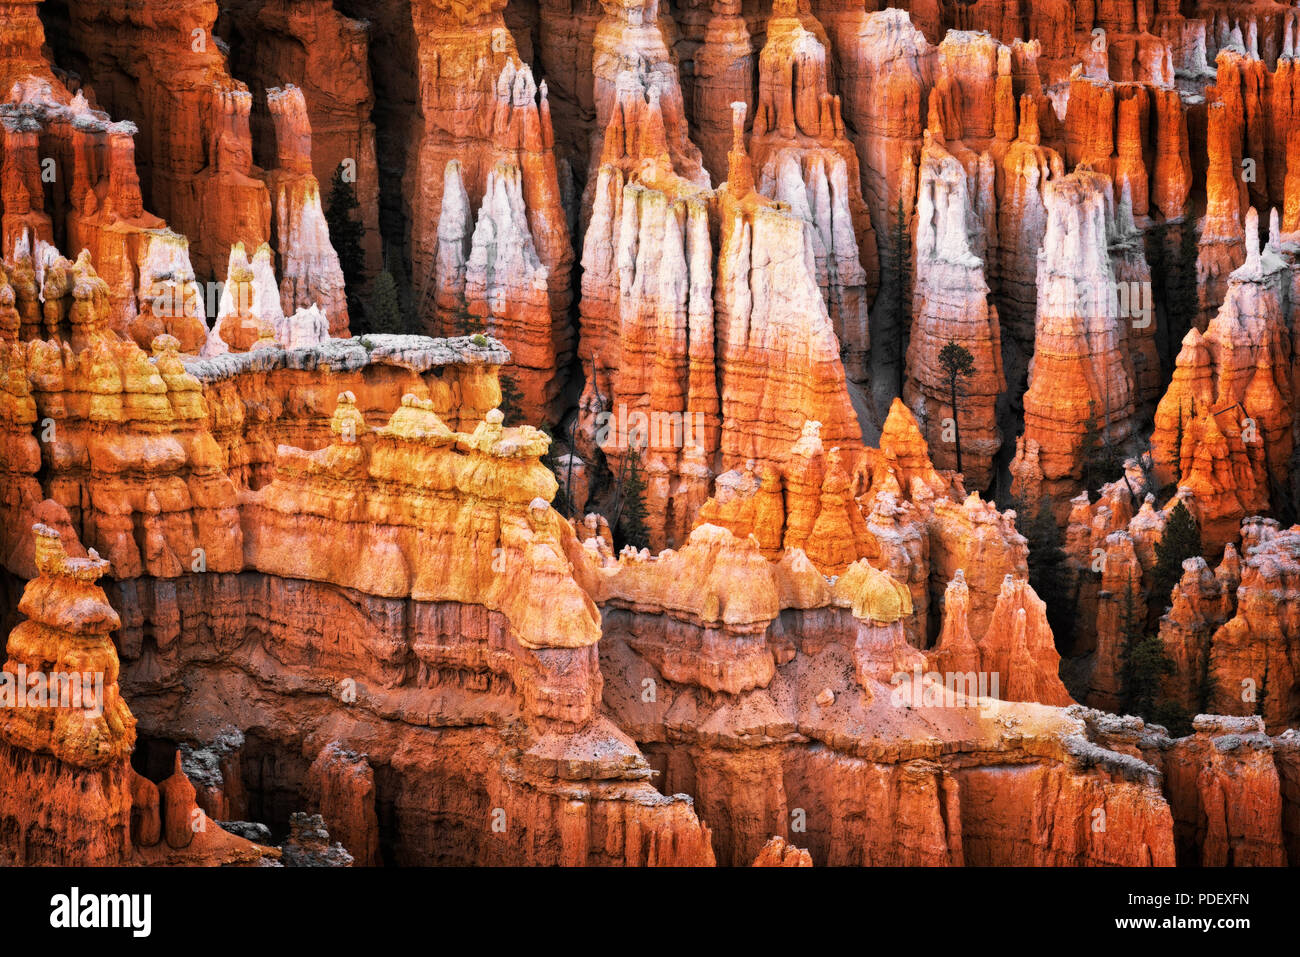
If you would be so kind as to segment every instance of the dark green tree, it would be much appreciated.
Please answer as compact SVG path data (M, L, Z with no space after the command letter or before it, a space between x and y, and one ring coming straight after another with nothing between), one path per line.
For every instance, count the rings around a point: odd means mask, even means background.
M392 274L386 269L375 278L366 310L367 325L370 332L385 334L399 334L405 332L405 324L400 304L396 283Z
M1118 625L1120 641L1120 696L1123 709L1132 712L1137 686L1134 669L1137 663L1135 652L1146 636L1144 619L1140 612L1136 586L1131 586L1125 592L1120 606Z
M897 198L896 217L893 232L896 259L895 274L896 297L894 315L896 353L895 357L898 379L896 394L902 395L903 389L905 344L910 333L911 294L910 273L910 262L911 258L910 239L903 196L901 190Z
M391 274L394 280L400 312L403 319L403 332L417 332L417 325L414 319L414 302L412 292L398 245L394 244L386 247L384 257L385 270Z
M1176 714L1169 704L1160 700L1162 678L1175 672L1174 666L1158 636L1147 635L1138 640L1127 656L1128 685L1125 690L1126 710L1145 719L1162 723L1157 717L1158 712L1168 721L1170 715Z
M971 351L951 340L939 352L939 361L948 377L954 426L954 434L956 450L956 472L963 472L957 396L958 379L970 376L974 371L974 360Z
M1198 693L1198 709L1200 713L1208 713L1216 691L1216 683L1210 665L1212 636L1213 632L1207 629L1201 646L1201 669Z
M485 325L482 318L474 315L469 311L468 307L462 304L450 318L448 324L447 335L454 337L461 337L484 333Z
M523 396L512 374L501 371L499 378L501 397L499 408L504 417L503 424L507 426L514 426L520 424L522 411L521 406Z
M1163 699L1157 701L1150 715L1146 716L1151 722L1164 726L1170 732L1173 737L1183 737L1193 732L1192 717L1182 705L1174 701Z
M344 178L344 167L341 163L334 173L326 200L324 213L332 246L338 256L345 283L346 296L351 322L361 326L363 307L360 293L364 280L365 257L362 247L363 226L351 214L360 207L353 184Z
M1174 674L1176 669L1159 637L1148 633L1138 600L1137 587L1130 587L1125 593L1118 622L1121 640L1121 710L1166 727L1176 738L1191 733L1190 717L1182 705L1163 697L1162 686L1164 677Z
M634 444L628 450L620 478L620 501L614 524L620 535L619 546L631 545L638 549L648 547L649 542L648 531L645 523L646 515L645 495L646 483L641 471L639 450Z
M1151 597L1160 610L1167 609L1171 603L1171 591L1183 575L1182 564L1184 560L1202 554L1201 536L1195 520L1181 499L1171 511L1161 538L1155 547L1156 563L1152 573Z
M576 423L576 417L570 425L567 446L557 445L555 433L545 422L540 427L552 440L545 455L540 460L555 476L559 487L553 506L566 518L572 517L575 510L570 490L573 482L574 442ZM561 461L562 452L568 455L567 460L562 466Z
M1021 501L1012 502L1016 511L1018 529L1028 542L1028 581L1035 592L1046 604L1049 623L1059 645L1065 645L1073 630L1075 607L1073 580L1062 544L1062 539L1048 500L1043 499L1031 515Z
M1088 415L1084 423L1084 434L1082 443L1083 457L1083 480L1085 489L1093 501L1097 500L1101 486L1118 478L1123 474L1122 458L1117 450L1110 442L1106 433L1100 428L1096 412L1096 402L1090 399Z

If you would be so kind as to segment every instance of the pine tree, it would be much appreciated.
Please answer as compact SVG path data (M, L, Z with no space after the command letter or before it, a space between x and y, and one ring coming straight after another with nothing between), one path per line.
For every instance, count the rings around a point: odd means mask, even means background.
M1154 706L1148 718L1151 722L1164 726L1170 733L1173 738L1183 737L1193 732L1192 718L1181 704L1167 700L1158 700ZM1170 663L1171 671L1174 666Z
M498 407L504 416L503 424L509 426L518 425L522 413L521 406L523 396L513 376L507 372L502 372L498 375L501 394L501 399Z
M566 518L572 517L575 510L571 492L573 480L573 465L576 455L574 451L574 441L576 429L576 417L571 424L565 449L567 459L562 467L560 461L561 447L556 444L555 433L550 426L543 423L539 428L551 438L547 453L540 460L555 476L559 487L552 506Z
M1022 511L1019 502L1014 503L1019 529L1028 541L1028 580L1035 593L1046 603L1049 624L1058 641L1063 642L1073 631L1075 604L1075 597L1066 555L1062 546L1061 536L1048 501L1042 499L1035 514L1031 519Z
M948 376L954 427L954 434L956 449L956 472L963 473L957 395L957 387L958 379L967 377L974 372L974 360L971 351L951 340L939 352L939 361Z
M1207 630L1201 646L1201 671L1198 692L1198 709L1200 713L1208 713L1216 691L1216 684L1210 665L1212 638L1212 632Z
M483 319L471 313L467 306L461 305L451 317L448 323L448 335L455 337L461 337L482 334L485 330L485 325Z
M367 322L370 332L384 334L399 334L405 331L405 325L400 305L396 284L393 275L385 269L375 279L366 311Z
M1151 596L1161 610L1168 608L1171 602L1171 592L1182 576L1182 564L1184 560L1202 554L1202 546L1200 533L1194 518L1180 499L1171 511L1161 538L1155 547L1156 564L1152 574Z
M1156 721L1158 711L1166 715L1174 713L1169 703L1159 701L1161 680L1164 676L1173 674L1175 669L1158 636L1148 635L1139 640L1128 654L1129 685L1125 696L1128 702L1126 710L1149 720Z
M895 275L897 298L895 305L895 317L896 367L898 371L898 383L896 394L901 395L903 391L905 343L910 334L911 290L909 281L911 250L903 197L901 189L897 199L896 220L893 234L896 257L896 268Z
M364 279L364 253L362 247L363 225L352 217L352 211L360 208L353 184L344 179L344 166L340 164L332 178L324 212L331 243L338 256L345 283L347 303L351 321L359 325L363 310L360 294Z
M616 526L621 536L620 546L629 544L638 549L648 547L649 542L648 531L645 522L646 515L645 496L646 482L641 472L639 450L633 445L626 455L624 475L621 484L621 501L616 518Z
M1121 711L1164 726L1177 738L1192 732L1190 717L1182 705L1162 697L1162 678L1175 673L1176 669L1159 636L1146 633L1144 620L1137 603L1136 586L1131 586L1125 593L1119 619L1121 642Z
M400 314L403 318L403 332L412 332L417 330L412 318L414 313L412 291L406 275L405 267L399 251L399 247L394 244L386 247L384 255L385 270L390 273L394 280Z
M1135 680L1136 652L1145 637L1144 622L1138 612L1136 586L1130 586L1125 592L1120 611L1118 624L1120 640L1120 696L1122 709L1133 713L1136 686L1138 682Z
M1084 434L1082 442L1083 460L1083 484L1092 502L1097 500L1101 486L1118 478L1123 474L1123 467L1118 452L1110 443L1098 422L1095 400L1089 399L1089 412L1084 424Z
M1173 463L1176 473L1175 486L1182 480L1182 451L1185 439L1185 428L1181 401L1178 412L1178 417L1176 437L1176 443Z

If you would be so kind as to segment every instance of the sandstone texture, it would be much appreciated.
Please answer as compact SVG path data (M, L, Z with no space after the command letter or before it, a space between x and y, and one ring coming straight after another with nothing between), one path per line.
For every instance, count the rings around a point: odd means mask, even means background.
M18 0L0 5L0 635L0 863L13 865L492 866L1275 866L1300 863L1300 484L1296 477L1300 359L1300 12L1271 0L881 4L855 0L473 0Z

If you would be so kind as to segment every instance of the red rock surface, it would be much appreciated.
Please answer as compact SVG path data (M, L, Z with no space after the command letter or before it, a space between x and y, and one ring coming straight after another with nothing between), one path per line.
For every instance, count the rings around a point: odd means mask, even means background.
M724 463L733 465L747 459L779 461L800 436L786 409L797 409L805 421L820 422L823 441L851 451L861 446L861 430L847 390L845 373L831 319L817 288L813 265L811 229L755 192L752 168L737 131L726 188L719 199L721 224L715 292L718 363L720 367L721 414L725 423L735 423L722 431L721 450Z
M911 12L846 2L397 2L333 5L323 0L79 0L6 5L0 18L0 593L9 594L7 670L66 662L104 670L111 706L100 716L4 708L0 756L16 786L0 797L0 863L466 865L1229 865L1295 863L1300 832L1296 697L1297 535L1292 513L1300 188L1296 12L1276 3L913 4ZM366 278L389 269L407 326L443 337L349 334L348 299L320 194L340 164L355 171ZM1134 619L1165 648L1160 700L1188 713L1190 735L1072 703L1119 710ZM1169 596L1150 594L1169 514L1182 501L1197 519L1203 543ZM975 368L954 405L938 355L950 340L971 350ZM1092 425L1116 460L1097 480ZM1058 563L1042 518L1056 521L1065 557Z
M270 88L266 94L275 130L278 164L267 176L274 214L274 239L279 256L281 278L280 293L284 313L291 314L302 308L318 307L328 316L330 336L348 337L348 316L343 275L336 252L332 247L322 205L320 186L312 170L312 131L302 90L290 85L283 88Z
M377 818L374 773L364 756L349 752L333 743L321 751L309 770L313 791L318 788L321 813L329 827L330 835L346 847L358 866L380 865L379 825Z
M695 53L691 118L693 140L700 147L703 163L713 182L723 182L726 178L728 165L727 156L732 140L730 109L732 102L743 102L746 106L748 116L753 116L755 78L758 72L758 58L739 0L712 0L702 45Z
M1292 384L1288 369L1291 346L1282 315L1288 271L1271 243L1260 250L1253 209L1248 217L1247 259L1230 277L1223 304L1202 335L1193 328L1184 339L1171 383L1157 410L1152 442L1156 474L1162 482L1176 482L1194 495L1205 547L1213 554L1234 538L1242 518L1268 509L1271 489L1284 486L1292 452Z
M186 239L168 229L165 222L145 209L134 162L136 126L129 122L115 122L92 106L81 92L74 95L46 69L17 79L9 92L10 102L4 105L6 157L0 171L0 203L3 207L3 247L8 258L39 257L56 230L76 249L86 249L109 288L114 328L147 344L155 334L170 333L179 337L187 350L196 349L201 340L202 296L195 285Z
M784 468L766 466L757 476L750 467L719 475L714 496L701 509L698 521L723 525L739 536L752 535L766 558L785 561L795 554L798 565L808 561L824 574L840 574L862 558L908 587L911 607L904 616L904 628L910 643L924 648L940 624L928 611L955 575L968 574L973 588L972 621L981 634L987 628L1005 575L1025 576L1025 540L1017 533L1009 515L971 495L959 503L951 499L960 491L932 467L917 421L897 398L883 427L880 450L870 449L852 473L835 449L826 450L815 429L807 429Z
M26 587L18 611L27 618L9 634L4 672L11 697L20 688L24 706L7 701L0 727L0 760L11 783L0 803L0 816L7 838L0 855L7 864L80 866L155 863L223 865L256 863L279 853L221 831L194 806L195 790L180 769L180 754L176 754L174 774L158 787L132 770L129 758L137 740L137 723L119 689L119 657L109 634L122 624L97 582L110 566L92 549L81 558L69 554L59 531L39 523L33 526L37 575ZM161 837L172 851L159 850ZM47 689L48 701L36 689Z
M1193 861L1201 866L1280 866L1288 862L1282 829L1282 802L1273 743L1264 733L1261 720L1223 718L1207 715L1196 718L1196 733L1177 742L1163 761L1177 843L1199 858Z
M427 323L435 313L435 291L440 285L440 220L448 162L457 159L471 210L480 208L489 176L500 160L512 160L519 166L528 225L541 263L548 271L546 290L554 324L562 328L567 321L572 248L560 196L545 82L535 86L530 68L518 59L513 41L502 20L500 1L453 8L429 0L412 5L411 16L418 43L420 110L425 122L408 162L404 193L411 210L411 273L419 317ZM554 340L563 365L564 334ZM511 330L503 327L502 336L507 339Z
M1039 101L1028 93L1019 100L1019 120L1015 139L1008 148L1002 161L1001 180L1003 184L998 212L999 229L998 268L1002 301L999 317L1006 336L1013 340L1026 366L1034 344L1034 318L1037 305L1037 250L1041 245L1047 222L1045 195L1048 181L1064 177L1064 162L1059 153L1043 144L1039 119Z
M1166 682L1166 693L1190 714L1200 713L1209 706L1205 686L1213 635L1233 613L1236 596L1223 579L1227 577L1212 571L1203 558L1198 556L1184 562L1183 574L1173 593L1172 605L1161 621L1159 636L1175 669ZM1234 556L1225 556L1225 564Z
M779 661L769 681L732 699L713 699L684 671L661 672L658 655L644 657L633 650L651 616L643 606L608 619L602 646L602 669L607 676L606 705L615 720L640 742L669 790L690 789L710 824L720 861L748 865L776 833L787 843L806 844L814 864L931 864L1114 861L1173 863L1172 819L1156 785L1155 769L1087 742L1085 725L1057 709L953 697L922 675L926 667L889 622L906 610L905 594L880 575L843 575L823 598L800 587L777 589L782 565L769 565L769 593L786 611L768 627ZM1099 799L1124 817L1126 835L1142 834L1137 842L1112 843L1101 834L1078 842L1066 821ZM920 730L959 742L958 751L1001 752L1019 770L977 759L954 764L947 746L920 747L908 740ZM1032 845L1015 831L1036 813L1046 813L1044 839ZM900 843L883 832L900 826L913 836ZM1037 757L1025 765L1013 757L1021 747ZM615 582L629 569L601 570ZM1095 754L1089 772L1075 761ZM870 727L870 738L853 729Z
M207 0L187 0L178 4L140 4L109 0L70 6L70 32L67 39L99 104L113 115L137 123L148 146L139 157L143 187L157 213L190 239L192 260L198 276L208 278L219 269L230 246L238 241L254 247L271 238L271 202L259 169L254 166L249 120L253 97L245 85L231 77L213 31L218 5ZM167 52L165 56L138 56L136 51L149 48Z
M813 867L810 853L805 849L796 847L787 843L782 837L774 836L763 847L754 861L752 867Z
M1293 665L1296 637L1293 592L1296 587L1300 533L1294 527L1285 531L1267 530L1267 537L1245 550L1241 565L1240 585L1236 592L1235 614L1211 635L1208 668L1211 690L1209 705L1213 713L1229 715L1262 715L1270 729L1282 729L1295 725L1295 670Z
M1126 530L1113 532L1105 537L1105 550L1092 564L1100 563L1102 569L1096 600L1095 625L1095 658L1087 699L1089 705L1117 713L1121 712L1125 686L1123 672L1131 633L1147 616L1147 604L1142 588L1143 567L1135 550L1132 537ZM1185 674L1200 674L1192 669L1197 660L1195 647L1184 647L1181 656ZM1167 647L1175 642L1166 639Z
M708 496L709 460L720 444L717 328L707 194L678 173L668 149L660 97L627 72L603 139L605 157L598 174L584 250L579 351L586 377L582 429L599 445L613 472L621 469L640 414L645 448L642 454L650 480L647 496L652 544L680 543L696 509Z
M911 212L915 204L916 165L924 126L926 97L933 70L934 49L903 11L890 9L872 13L856 4L818 10L842 76L839 85L842 115L848 118L860 162L863 194L878 243L881 272L881 310L910 296L910 280L899 272L908 273L898 238L911 236ZM876 359L878 373L900 378L905 330L876 315L872 325L873 353L896 359Z
M1206 175L1207 204L1205 216L1199 224L1199 250L1197 262L1198 293L1200 308L1197 327L1203 329L1217 312L1225 296L1227 278L1245 260L1242 196L1239 179L1241 167L1239 149L1234 153L1232 144L1234 119L1227 103L1216 102L1209 105L1207 139L1209 163Z
M488 175L476 223L471 230L467 198L458 162L449 163L444 182L447 193L439 225L438 302L444 330L452 334L458 325L481 324L487 333L501 340L512 351L512 374L520 391L520 412L527 421L549 422L557 417L558 400L564 383L563 369L572 352L572 333L568 317L567 269L572 257L564 234L562 271L552 279L553 260L547 265L538 253L554 252L547 243L535 244L525 203L524 177L518 164L504 159ZM520 79L526 92L532 84L526 73ZM551 293L558 285L561 294L557 300Z
M994 409L1006 384L1002 369L1001 335L996 308L989 301L983 261L972 251L969 237L976 232L976 202L981 183L991 194L993 164L984 162L974 184L958 161L943 147L943 129L930 128L921 158L916 221L915 279L904 398L923 424L928 443L940 468L956 468L958 438L964 475L971 488L987 489L992 476L991 463L1003 440ZM973 371L957 383L958 401L954 408L948 375L941 361L941 351L952 342L972 353Z
M1177 219L1185 213L1192 180L1185 109L1177 93L1160 82L1118 82L1086 76L1079 72L1071 78L1068 110L1065 122L1066 162L1072 167L1082 162L1110 177L1115 185L1117 201L1120 187L1127 182L1132 192L1134 216L1159 215L1167 219ZM1148 156L1155 156L1148 168Z
M1124 235L1125 223L1117 216L1109 179L1084 168L1050 184L1047 194L1048 221L1038 275L1039 304L1034 353L1024 400L1025 422L1024 444L1017 454L1022 461L1034 442L1037 470L1041 475L1041 494L1050 498L1059 522L1068 511L1068 499L1079 490L1085 453L1083 440L1090 414L1104 441L1121 447L1133 430L1135 406L1133 360L1128 331L1131 320L1117 315L1119 279L1111 258L1110 237Z
M879 283L876 239L861 192L857 155L848 138L841 112L841 99L830 91L826 50L816 33L806 29L793 4L778 8L767 25L767 41L759 58L759 95L749 147L761 194L788 204L809 225L817 280L830 315L848 377L859 384L868 382L870 343L867 311Z
M56 530L35 525L37 577L26 588L18 610L27 618L9 636L4 669L10 694L22 693L26 707L7 704L0 729L0 754L13 787L6 788L2 816L6 832L14 835L3 850L13 864L112 864L124 862L130 851L130 754L135 742L135 721L118 689L118 656L109 635L121 622L96 582L109 566L93 552L83 558L68 557ZM57 693L46 706L30 692L29 674L53 683L58 675L74 677L67 697Z
M350 160L355 174L354 188L360 205L357 216L362 225L367 271L378 272L383 263L379 226L381 169L376 153L376 131L372 119L375 97L369 59L376 24L342 15L329 0L251 0L220 3L222 15L216 28L228 41L235 39L230 56L230 71L247 82L255 98L250 122L256 155L263 166L270 167L275 153L274 117L263 99L265 91L292 83L302 90L312 131L311 170L327 190L336 171ZM232 24L238 31L237 39L229 35Z

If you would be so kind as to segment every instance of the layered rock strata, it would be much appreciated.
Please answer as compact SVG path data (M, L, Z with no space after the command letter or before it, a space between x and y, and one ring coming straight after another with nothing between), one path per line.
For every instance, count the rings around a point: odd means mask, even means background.
M1024 396L1025 429L1012 470L1021 494L1027 491L1024 478L1017 474L1032 444L1036 470L1041 473L1040 495L1051 497L1058 522L1066 518L1069 500L1080 488L1085 459L1094 451L1083 447L1090 430L1106 445L1121 449L1133 430L1136 411L1133 362L1128 325L1147 321L1146 315L1126 316L1120 313L1133 312L1131 289L1121 304L1119 279L1111 255L1110 238L1118 232L1111 182L1104 176L1083 168L1050 185L1048 192L1048 222L1038 269L1038 311L1034 355L1029 372L1029 387Z
M900 620L907 592L878 572L850 570L831 586L788 565L764 562L752 546L702 526L674 560L728 569L728 583L744 574L746 602L738 605L710 584L701 596L671 587L678 569L630 558L596 570L614 592L601 645L607 709L662 773L664 791L689 789L710 824L719 863L747 865L773 837L805 846L817 865L1130 862L1168 864L1174 860L1173 822L1154 767L1092 743L1085 723L1059 710L977 697L975 686L956 688L928 669L902 639ZM657 619L648 608L667 599L681 629L767 635L767 679L748 666L739 692L720 698L709 690L726 670L683 666L645 627ZM1102 805L1125 821L1122 843L1086 826L1091 808ZM1042 826L1032 842L1016 831L1033 818ZM714 643L709 662L732 658ZM902 842L885 836L902 828L912 837Z
M0 726L0 758L12 783L0 804L0 856L7 864L94 866L130 864L253 864L278 857L278 852L224 832L194 805L195 790L182 771L177 752L173 775L158 785L131 768L137 723L119 689L119 657L110 636L122 623L97 582L110 566L92 549L85 553L73 537L65 548L60 531L39 523L33 526L36 577L27 585L18 609L26 618L9 635Z
M777 7L767 25L767 40L759 59L759 97L749 146L761 194L788 204L811 229L817 279L838 340L846 372L853 382L866 383L869 370L868 309L879 282L876 240L861 192L857 155L847 136L839 98L830 92L826 49L812 32L804 28L792 3L788 8Z
M1246 260L1230 276L1223 304L1202 334L1193 328L1184 338L1171 382L1157 409L1151 443L1155 475L1162 486L1175 482L1195 495L1204 544L1213 554L1235 538L1242 518L1266 511L1272 498L1288 487L1293 447L1292 385L1291 380L1292 344L1283 314L1290 295L1289 269L1271 242L1260 250L1254 209L1247 216Z
M942 137L942 130L928 130L921 160L916 217L915 279L904 398L924 426L927 442L940 468L955 468L959 461L967 485L980 491L990 486L993 461L1002 441L995 408L1006 385L1002 367L1002 351L997 310L989 300L983 261L972 251L969 237L978 232L971 187L964 168L936 137ZM956 379L957 403L953 398L954 374L943 363L950 343L970 354L972 366ZM991 192L991 162L977 181Z

